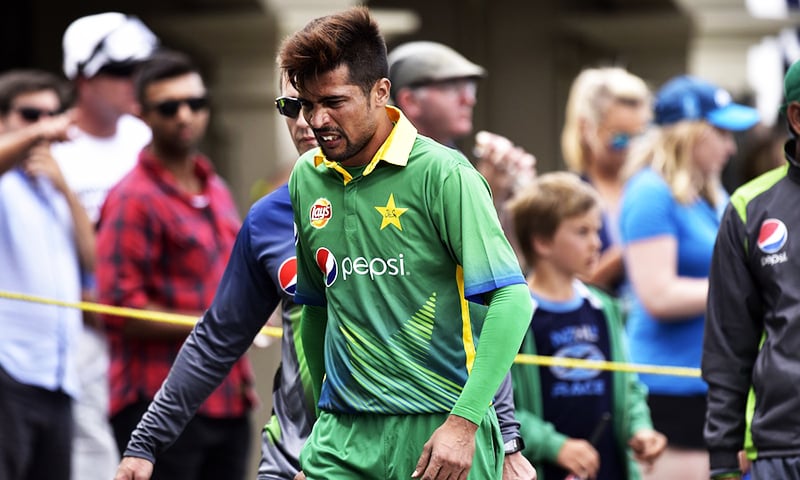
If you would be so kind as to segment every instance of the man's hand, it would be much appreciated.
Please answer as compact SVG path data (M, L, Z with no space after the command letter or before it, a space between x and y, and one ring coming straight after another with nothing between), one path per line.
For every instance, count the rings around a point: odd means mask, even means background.
M306 480L306 477L303 471L301 470L294 476L293 480Z
M153 470L153 463L143 458L131 457L123 457L118 467L114 480L148 480L151 478Z
M635 433L628 443L632 450L636 459L644 463L647 469L651 468L654 461L664 450L667 444L667 438L662 434L654 430L646 429Z
M74 123L74 115L72 111L52 117L43 117L31 127L37 130L39 140L46 142L56 142L69 140L68 131L69 127Z
M26 159L24 160L23 167L27 175L34 178L39 177L44 177L49 179L57 190L66 196L68 186L58 165L52 155L48 143L40 143L31 148Z
M557 464L569 471L576 476L583 479L596 477L600 466L600 459L599 454L595 448L587 441L582 439L569 438L558 452L556 460Z
M537 476L536 471L527 458L523 456L521 452L516 452L516 453L504 455L503 474L502 480L537 480Z
M451 480L465 480L472 465L475 449L475 434L478 429L477 425L459 416L450 415L441 427L436 429L428 441L424 444L422 452L411 478L418 478L424 480L446 479Z
M517 189L528 185L536 177L536 158L520 147L516 146L508 139L502 136L485 131L479 131L475 137L475 149L474 153L478 160L477 168L490 185L493 195L498 201L503 202L512 196Z
M743 474L748 473L752 465L750 460L748 459L745 451L741 450L738 454L738 460L740 469Z

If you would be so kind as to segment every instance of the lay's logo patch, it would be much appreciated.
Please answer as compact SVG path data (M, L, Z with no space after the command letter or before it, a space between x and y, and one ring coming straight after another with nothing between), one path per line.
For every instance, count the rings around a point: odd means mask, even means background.
M310 224L315 228L320 229L326 226L329 221L332 217L332 204L325 198L318 198L312 205L310 209Z

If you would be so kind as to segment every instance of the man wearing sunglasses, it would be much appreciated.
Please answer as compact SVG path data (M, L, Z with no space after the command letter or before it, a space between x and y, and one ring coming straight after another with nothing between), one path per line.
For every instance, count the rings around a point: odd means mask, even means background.
M55 76L43 71L19 70L0 75L0 273L0 290L77 303L81 297L81 271L91 271L94 265L94 234L90 221L76 196L68 187L50 151L50 142L65 140L72 117L61 113L65 85ZM71 404L80 394L77 363L77 344L81 328L80 311L32 303L7 301L0 304L0 478L9 480L70 479L72 417Z
M264 228L259 230L258 255L264 268L263 275L271 280L281 297L282 340L281 345L281 363L273 387L273 413L262 433L262 456L258 471L258 480L292 480L299 470L299 454L311 431L315 418L311 386L303 378L308 378L308 371L303 358L299 356L294 337L299 333L300 307L294 304L294 290L296 274L296 256L294 240L293 213L287 182L255 204L248 216L247 221L252 224L264 224ZM293 143L299 155L318 147L316 137L305 118L301 114L298 93L285 76L281 76L281 96L276 99L277 110L284 118Z
M320 415L301 454L301 463L309 478L467 478L499 478L500 433L490 399L511 363L532 308L514 254L502 234L484 181L461 155L418 135L399 110L386 105L389 95L385 42L366 8L358 7L313 21L284 42L279 59L282 70L298 89L303 114L321 147L309 151L297 161L289 185L294 214L297 280L284 285L304 304L297 346L308 370L303 385L311 387L310 403L319 398ZM147 479L158 454L190 415L198 397L199 371L212 386L231 359L245 351L278 300L273 279L264 274L264 233L271 225L257 218L260 202L246 218L214 302L190 336L161 391L134 433L117 474L116 480ZM465 305L472 292L491 303L482 325L479 351L473 350L472 319ZM306 244L312 229L325 229L325 247ZM484 269L485 250L477 246L489 243L496 254L491 268ZM336 282L337 290L327 310L320 298ZM286 98L277 105L289 115L296 115ZM326 330L320 323L330 313L332 325ZM366 257L357 254L359 245L371 251ZM323 383L323 356L329 379Z
M97 222L100 209L110 188L135 165L138 152L150 141L150 130L134 115L139 111L133 93L132 73L136 66L150 55L157 44L156 36L137 18L116 12L108 12L78 18L69 25L63 35L63 71L73 84L76 97L74 108L75 124L71 129L69 141L53 145L53 154L59 164L70 187L77 195L93 223ZM83 393L74 406L75 422L73 453L73 477L88 480L104 480L112 476L119 457L108 419L109 398L108 385L109 354L107 340L101 323L94 314L84 313L84 325L79 350L79 372ZM94 272L86 272L84 279L84 299L95 301Z
M315 417L306 367L295 346L300 310L293 302L294 282L296 275L296 260L293 233L293 212L286 183L260 200L253 206L241 231L252 233L248 256L264 283L264 290L271 293L263 302L265 312L257 317L262 319L270 315L280 300L283 329L281 352L281 365L273 387L273 416L262 432L262 457L258 473L258 480L293 480L299 469L299 453L310 433ZM281 82L281 96L275 101L279 112L284 115L290 136L299 155L317 147L316 139L309 125L299 113L297 91L284 77ZM223 376L190 377L178 375L182 382L183 405L198 405L208 393L208 385L216 386ZM178 429L163 428L163 424L156 422L156 427L145 419L138 426L137 434L129 445L129 454L141 456L142 438L160 432L159 439L170 444L177 435ZM173 364L176 370L186 369L188 364L199 364L186 349ZM184 408L168 412L157 406L153 409L161 414L166 413L180 415L169 419L174 422L191 417L193 410ZM237 346L228 345L229 349L245 352L253 338L240 334ZM224 329L242 330L232 325ZM170 112L174 103L169 103Z
M109 193L101 212L98 230L98 299L104 304L200 316L211 304L241 223L233 198L222 179L215 173L209 160L197 150L209 122L208 92L199 71L184 54L163 50L144 63L135 76L136 93L141 109L141 117L152 131L152 142L140 152L138 164ZM153 475L157 479L184 480L219 479L242 480L246 473L250 439L249 412L255 400L252 369L246 356L235 362L220 386L209 396L175 442L160 456ZM191 328L186 326L105 316L111 348L111 420L120 451L125 449L132 432L160 388Z

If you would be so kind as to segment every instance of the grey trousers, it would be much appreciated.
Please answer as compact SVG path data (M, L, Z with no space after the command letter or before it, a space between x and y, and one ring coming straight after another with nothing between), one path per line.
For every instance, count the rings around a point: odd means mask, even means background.
M759 459L752 463L751 474L753 480L800 480L800 455L793 457L789 457L769 458Z

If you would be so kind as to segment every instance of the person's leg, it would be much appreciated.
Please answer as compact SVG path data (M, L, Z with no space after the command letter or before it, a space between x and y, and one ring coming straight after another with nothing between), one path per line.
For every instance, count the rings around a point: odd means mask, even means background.
M104 479L113 477L120 457L119 450L108 418L109 398L109 382L108 378L109 358L108 344L104 334L91 326L85 325L80 339L78 351L78 370L82 393L73 406L74 429L73 438L72 478L77 479Z
M655 461L651 469L642 468L642 480L672 480L676 479L687 480L706 480L710 477L708 453L704 450L692 450L673 447L667 447L660 457Z
M65 394L46 390L17 382L0 367L0 479L48 480L70 480L70 449L72 430L71 399Z
M31 411L31 397L32 387L21 384L12 378L0 367L0 430L0 479L14 479L23 478L23 472L25 472L32 461L35 428L29 418Z
M322 412L301 454L301 464L308 480L342 479L406 480L410 478L422 453L423 447L435 430L443 424L447 417L447 413L408 415L341 415ZM476 450L469 478L477 480L499 479L502 475L502 441L494 410L490 409L476 433Z
M283 437L283 432L277 417L273 415L261 432L261 457L258 470L257 480L293 480L296 473L300 468L297 456L302 447L292 450L297 442L292 442L287 445Z
M75 477L71 477L71 448L73 432L72 399L63 393L43 391L44 400L35 414L38 418L38 434L33 446L34 452L27 480L68 480Z
M146 411L149 404L149 401L141 401L125 407L112 417L110 421L112 426L115 439L120 456L124 453L133 431Z
M751 467L751 476L753 480L772 480L776 479L785 480L800 480L800 457L789 457L785 458L773 458L759 459L754 461Z
M185 429L173 444L157 457L153 472L152 480L195 480L200 478L204 457L207 453L204 447L212 441L210 432L204 426L200 418L196 416L187 424Z
M494 409L490 408L476 433L476 449L471 470L467 479L474 480L487 479L492 478L501 479L503 471L504 452L502 436Z
M213 480L223 478L227 480L244 480L247 472L250 443L250 425L248 417L232 419L215 419L196 414L175 442L157 458L152 478L154 480Z
M249 416L231 419L219 419L201 418L212 442L207 445L205 457L198 480L217 480L223 478L227 480L244 480L247 474L250 446L250 440L251 430Z
M376 432L392 433L390 429L383 429L385 415L351 415L322 412L319 417L300 455L300 465L308 480L389 480L384 474L382 468L385 463L383 456L383 443L381 433L376 437ZM398 443L396 448L404 448L404 444ZM408 475L404 480L410 478L411 469Z
M384 451L386 470L385 478L406 480L411 476L422 453L423 446L430 438L434 431L444 423L449 414L414 415L389 417L386 425L387 433L384 437ZM468 479L485 480L502 478L503 452L502 438L494 409L488 410L475 435L475 450Z
M648 398L654 428L665 435L669 441L665 451L654 463L652 469L643 468L643 480L671 480L675 479L688 480L707 480L709 476L709 460L703 437L703 426L705 421L706 403L705 395L684 396L651 394Z

